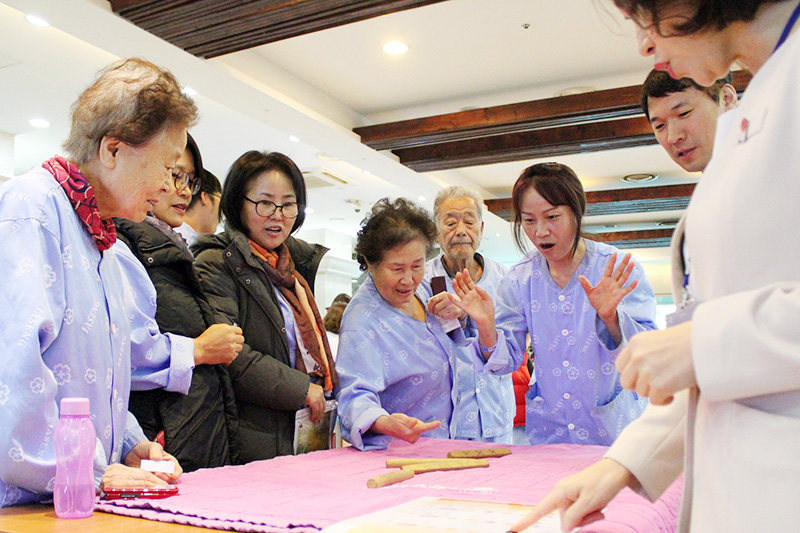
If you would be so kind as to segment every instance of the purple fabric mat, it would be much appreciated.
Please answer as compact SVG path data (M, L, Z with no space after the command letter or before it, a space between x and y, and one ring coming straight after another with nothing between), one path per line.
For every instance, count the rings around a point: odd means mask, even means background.
M180 480L180 494L169 499L99 502L97 510L106 512L217 529L252 532L289 533L309 533L318 531L337 522L397 505L425 496L530 504L534 504L546 495L558 480L595 462L605 451L605 447L569 445L510 446L513 455L491 459L490 467L457 471L424 473L397 484L377 489L366 489L367 479L392 471L385 468L385 459L399 457L446 457L449 450L496 447L490 444L422 438L414 445L395 440L388 450L364 452L346 448L278 458L244 465L202 470L183 475ZM584 533L644 533L675 532L682 486L679 480L654 504L626 489L607 507L606 520L586 527Z

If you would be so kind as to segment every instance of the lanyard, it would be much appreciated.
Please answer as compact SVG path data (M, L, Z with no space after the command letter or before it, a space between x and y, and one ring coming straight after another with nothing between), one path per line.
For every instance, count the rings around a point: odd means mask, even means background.
M798 3L791 15L785 27L773 52L773 55L787 39L793 27L797 21L800 16L800 3Z

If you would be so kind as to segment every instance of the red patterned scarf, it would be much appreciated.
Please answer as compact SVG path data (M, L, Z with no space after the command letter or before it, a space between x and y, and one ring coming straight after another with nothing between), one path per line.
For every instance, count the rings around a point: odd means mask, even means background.
M94 239L99 251L102 252L110 248L116 240L116 229L112 219L102 220L93 189L76 165L58 155L44 162L42 166L52 174L65 191L76 213Z

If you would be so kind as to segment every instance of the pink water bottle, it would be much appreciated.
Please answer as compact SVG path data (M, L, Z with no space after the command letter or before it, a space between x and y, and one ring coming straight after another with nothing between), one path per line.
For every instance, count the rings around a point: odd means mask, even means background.
M89 400L85 398L62 398L60 405L60 418L55 428L54 439L56 470L54 501L56 515L61 518L84 518L92 515L95 501L95 489L93 473L93 464L96 442L96 433L89 415Z

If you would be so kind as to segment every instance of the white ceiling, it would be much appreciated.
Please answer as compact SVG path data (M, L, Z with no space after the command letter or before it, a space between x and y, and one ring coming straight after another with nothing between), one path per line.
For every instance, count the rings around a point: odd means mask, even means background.
M452 182L476 189L488 198L507 197L518 174L533 161L510 163L419 174L399 164L393 154L377 152L361 144L352 127L555 96L561 90L585 86L602 89L642 83L651 63L636 53L631 28L616 15L610 0L451 0L310 34L209 60L198 59L114 15L105 0L0 0L0 133L4 139L13 138L12 173L19 174L57 152L68 131L69 107L98 69L120 57L141 56L171 69L182 82L196 90L202 120L192 131L201 148L206 166L222 179L233 159L249 149L282 151L294 159L303 170L331 172L345 179L349 185L312 189L306 229L324 228L353 235L368 205L383 196L406 196L430 208L437 189ZM658 146L558 157L577 171L587 190L624 188L618 177L637 171L660 174L657 184L696 182L697 176L682 172ZM513 248L508 224L493 215L487 215L483 253L510 264L520 256ZM634 255L656 272L665 269L667 257L663 249L637 250ZM594 224L628 223L649 224L678 214L660 213L644 217L629 216L624 220L588 220ZM410 46L405 56L389 56L380 49L389 40L401 40ZM49 21L52 27L38 28L24 21L24 13L34 13ZM38 131L27 124L35 116L49 120L53 127ZM358 200L363 210L358 214L348 200Z

